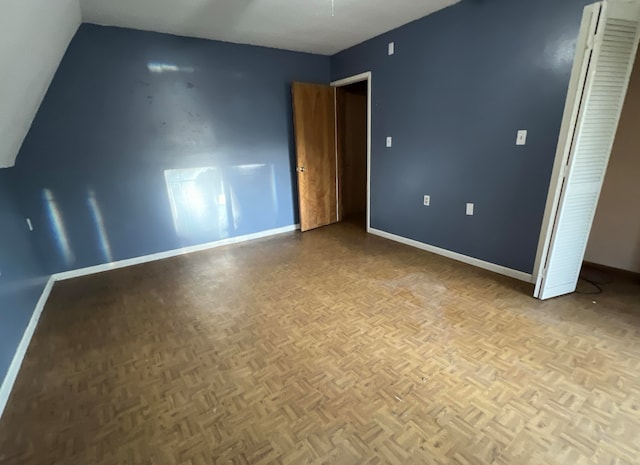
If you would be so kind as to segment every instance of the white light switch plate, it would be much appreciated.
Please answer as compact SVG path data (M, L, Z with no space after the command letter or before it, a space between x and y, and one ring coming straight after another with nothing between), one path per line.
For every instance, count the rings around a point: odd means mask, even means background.
M392 137L387 137L386 140L386 147L392 147L392 141L393 143Z
M467 203L466 206L466 215L470 216L474 215L474 204L472 203Z
M430 196L428 195L424 195L424 199L423 200L424 206L430 206Z
M388 45L388 55L394 55L395 51L395 44L394 42L390 42Z
M519 130L517 134L517 136L516 145L526 145L527 134L527 130Z

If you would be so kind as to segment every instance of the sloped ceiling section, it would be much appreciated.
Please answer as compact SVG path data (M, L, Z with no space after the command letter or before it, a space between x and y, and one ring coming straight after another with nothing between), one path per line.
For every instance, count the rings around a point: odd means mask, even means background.
M292 50L331 55L371 38L458 2L460 0L81 0L84 21L105 25L112 25L161 32Z
M141 0L0 0L0 168L13 166L21 145L68 45L81 21L233 42L330 55L458 2L458 0Z
M0 168L12 166L22 143L68 45L81 22L81 14L78 0L1 0L0 5Z

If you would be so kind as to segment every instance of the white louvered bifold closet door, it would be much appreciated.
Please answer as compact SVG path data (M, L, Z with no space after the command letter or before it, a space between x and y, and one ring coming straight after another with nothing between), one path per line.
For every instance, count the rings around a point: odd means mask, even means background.
M576 288L591 228L627 89L638 43L640 22L640 4L626 1L604 1L602 5L600 17L594 39L592 52L565 175L565 179L538 295L541 300L573 292Z

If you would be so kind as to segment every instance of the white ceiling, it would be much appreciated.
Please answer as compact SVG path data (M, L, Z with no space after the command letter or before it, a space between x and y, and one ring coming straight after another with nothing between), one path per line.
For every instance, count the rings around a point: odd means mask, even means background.
M240 43L331 55L371 38L458 2L460 0L335 0L332 17L332 0L80 0L84 22L111 25Z

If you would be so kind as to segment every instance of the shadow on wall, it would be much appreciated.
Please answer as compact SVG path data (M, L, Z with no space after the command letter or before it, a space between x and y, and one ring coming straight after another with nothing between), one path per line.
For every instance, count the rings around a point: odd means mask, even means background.
M292 188L290 192L291 196L291 201L294 213L294 221L296 224L300 223L299 212L299 191L297 165L297 156L294 126L291 124L289 128L288 146L289 156L289 163L292 169L290 171L290 181ZM287 120L292 122L294 121L293 110L292 88L291 83L286 83L284 87L284 92L286 96Z

